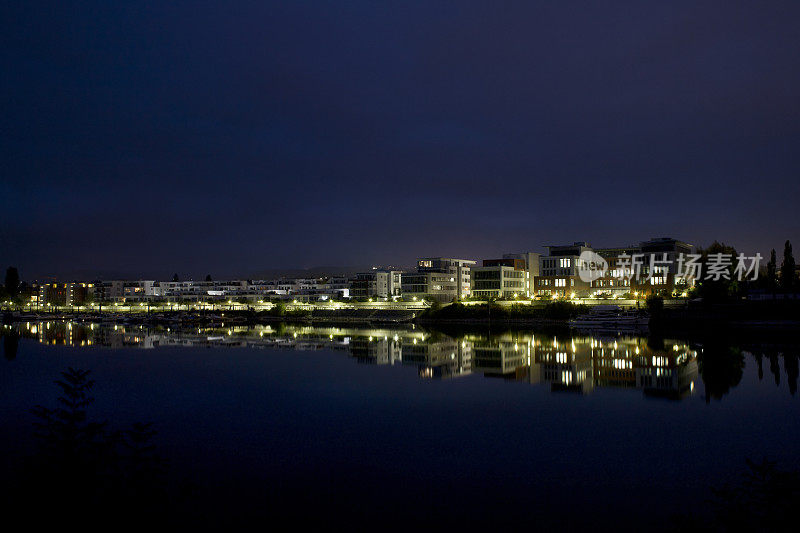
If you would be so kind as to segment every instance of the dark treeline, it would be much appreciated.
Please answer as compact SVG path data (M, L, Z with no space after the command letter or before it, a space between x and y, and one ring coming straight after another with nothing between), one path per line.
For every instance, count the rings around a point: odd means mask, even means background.
M726 270L727 276L716 280L703 279L698 281L697 285L690 291L690 298L700 298L709 302L724 302L744 298L751 290L762 290L776 294L795 293L800 287L800 278L797 271L791 242L787 240L784 245L782 261L778 265L776 250L772 248L768 262L760 265L757 280L751 280L749 275L743 275L743 280L739 281L739 275L736 270L738 252L734 247L721 242L714 241L708 248L698 250L702 257L702 264L707 264L710 255L721 253L726 256L731 256L735 259Z

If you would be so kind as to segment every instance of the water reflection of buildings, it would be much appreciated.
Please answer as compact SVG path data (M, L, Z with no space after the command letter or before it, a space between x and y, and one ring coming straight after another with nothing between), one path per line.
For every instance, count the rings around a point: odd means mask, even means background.
M501 337L497 339L489 338L482 340L473 340L474 370L487 376L496 377L506 377L517 378L521 376L523 370L529 366L531 351L526 342L520 347L520 339L513 339Z
M410 364L417 364L419 368L419 376L426 378L447 378L472 373L472 361L471 344L448 337L441 337L424 339L420 342L416 339L403 343L403 362Z
M328 350L345 352L364 364L389 365L416 365L421 378L443 379L475 373L531 384L549 384L551 390L589 393L600 387L641 389L645 395L679 399L691 393L698 373L695 351L686 344L667 340L655 347L638 337L603 338L580 336L561 338L514 332L496 335L467 335L458 339L437 333L433 334L419 329L315 327L302 325L240 326L225 328L158 327L126 324L81 324L66 322L21 323L18 328L20 335L48 344L118 348L197 347L248 347L307 351Z
M357 337L350 337L349 342L349 352L360 362L371 364L394 364L402 361L402 349L400 341L397 335L390 336L376 337L371 336L365 337L361 336Z
M650 348L642 338L601 339L585 337L560 341L556 338L544 342L536 341L534 349L534 363L530 366L532 382L542 381L549 382L553 390L568 390L588 393L596 387L635 388L642 389L646 395L680 398L692 393L698 372L696 357L697 353L686 344L665 342L665 347Z

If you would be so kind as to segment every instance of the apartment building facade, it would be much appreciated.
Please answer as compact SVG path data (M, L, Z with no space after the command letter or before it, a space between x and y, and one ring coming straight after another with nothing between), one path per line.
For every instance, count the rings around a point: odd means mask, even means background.
M590 296L609 296L613 297L626 295L635 291L631 286L634 281L623 274L624 267L621 263L619 258L640 253L640 248L637 246L626 246L628 247L599 248L594 250L599 256L606 260L608 268L604 275L590 282L591 289Z
M94 282L94 300L99 303L121 301L123 297L124 280L99 280Z
M187 280L181 281L159 282L158 287L159 297L169 301L199 301L205 299L246 297L249 293L247 280L227 280L201 281Z
M628 246L600 248L592 248L588 242L582 241L563 246L547 246L548 254L540 258L540 274L534 281L533 296L544 298L603 296L644 295L652 293L667 294L693 286L694 282L679 271L679 259L697 251L693 245L667 237L652 239ZM603 275L595 279L583 280L579 274L581 266L581 254L592 251L606 261L607 269Z
M503 254L503 259L520 259L524 261L524 267L526 272L525 279L525 295L529 298L532 294L533 286L535 278L540 275L540 262L541 254L533 252L524 252L520 253L509 253Z
M510 258L484 260L482 266L473 268L471 273L472 285L471 295L476 298L485 299L504 298L508 299L520 297L527 295L526 284L528 275L525 261L521 258Z
M417 272L403 274L401 291L404 299L422 299L444 303L469 297L471 293L471 269L477 262L472 260L448 258L422 258L417 261Z
M539 275L534 277L532 296L540 298L566 298L574 296L579 297L588 295L591 286L589 282L583 281L578 274L580 257L582 253L593 250L587 241L577 241L570 245L554 246L547 246L548 253L539 258L540 264Z
M358 273L351 282L350 293L350 297L355 298L393 298L401 295L402 272L395 270L388 270L376 269L368 272Z
M614 296L626 294L645 295L652 293L661 294L670 294L676 291L687 290L695 284L695 280L687 277L680 269L679 261L682 255L686 261L687 255L696 253L696 246L668 237L651 239L635 245L625 247L596 249L595 252L608 262L608 271L604 277L592 281L592 295L613 295Z

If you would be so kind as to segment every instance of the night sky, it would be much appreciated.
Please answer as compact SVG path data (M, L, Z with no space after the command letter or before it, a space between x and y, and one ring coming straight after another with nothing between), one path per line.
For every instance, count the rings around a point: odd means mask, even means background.
M437 2L111 2L4 2L1 19L0 265L18 265L23 279L116 274L130 276L248 276L267 269L382 264L409 265L418 256L436 255L483 259L511 251L540 251L544 245L586 240L597 246L624 245L659 236L673 236L701 246L719 238L749 253L782 247L787 237L800 246L797 206L800 193L800 1Z

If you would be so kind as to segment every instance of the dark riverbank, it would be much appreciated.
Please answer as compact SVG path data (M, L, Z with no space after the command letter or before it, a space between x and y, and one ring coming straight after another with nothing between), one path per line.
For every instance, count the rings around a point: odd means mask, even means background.
M638 312L651 318L650 329L661 329L692 330L724 327L765 329L800 329L800 301L783 301L765 302L735 301L715 304L699 302L693 302L681 307L643 304ZM483 324L487 323L506 324L567 324L570 320L591 312L592 306L562 302L554 302L543 306L516 305L505 307L494 305L472 305L454 304L421 312L414 321L420 323Z
M338 309L336 310L299 310L275 312L271 311L233 310L221 312L203 311L118 312L8 312L3 315L3 323L9 324L17 322L59 320L64 320L82 323L95 323L112 322L157 325L213 326L266 324L279 322L302 323L411 323L415 317L414 311L385 309Z
M800 301L737 301L721 303L713 303L695 302L683 308L664 308L653 312L649 326L651 331L667 334L690 335L703 334L711 331L736 335L741 332L778 332L788 334L800 333Z
M499 326L508 328L538 326L567 327L570 320L590 312L591 306L566 302L553 302L540 306L523 305L501 306L492 304L468 305L457 303L418 311L391 309L365 309L263 310L196 311L126 312L38 312L34 313L8 312L3 315L3 323L36 320L69 320L79 322L116 322L158 325L211 326L268 324L278 322L334 324L366 324L371 323L470 326ZM743 301L712 304L699 302L680 307L651 308L649 330L666 334L692 334L705 332L709 330L734 332L738 330L800 332L800 302L790 301L758 302ZM643 305L639 313L647 313Z

